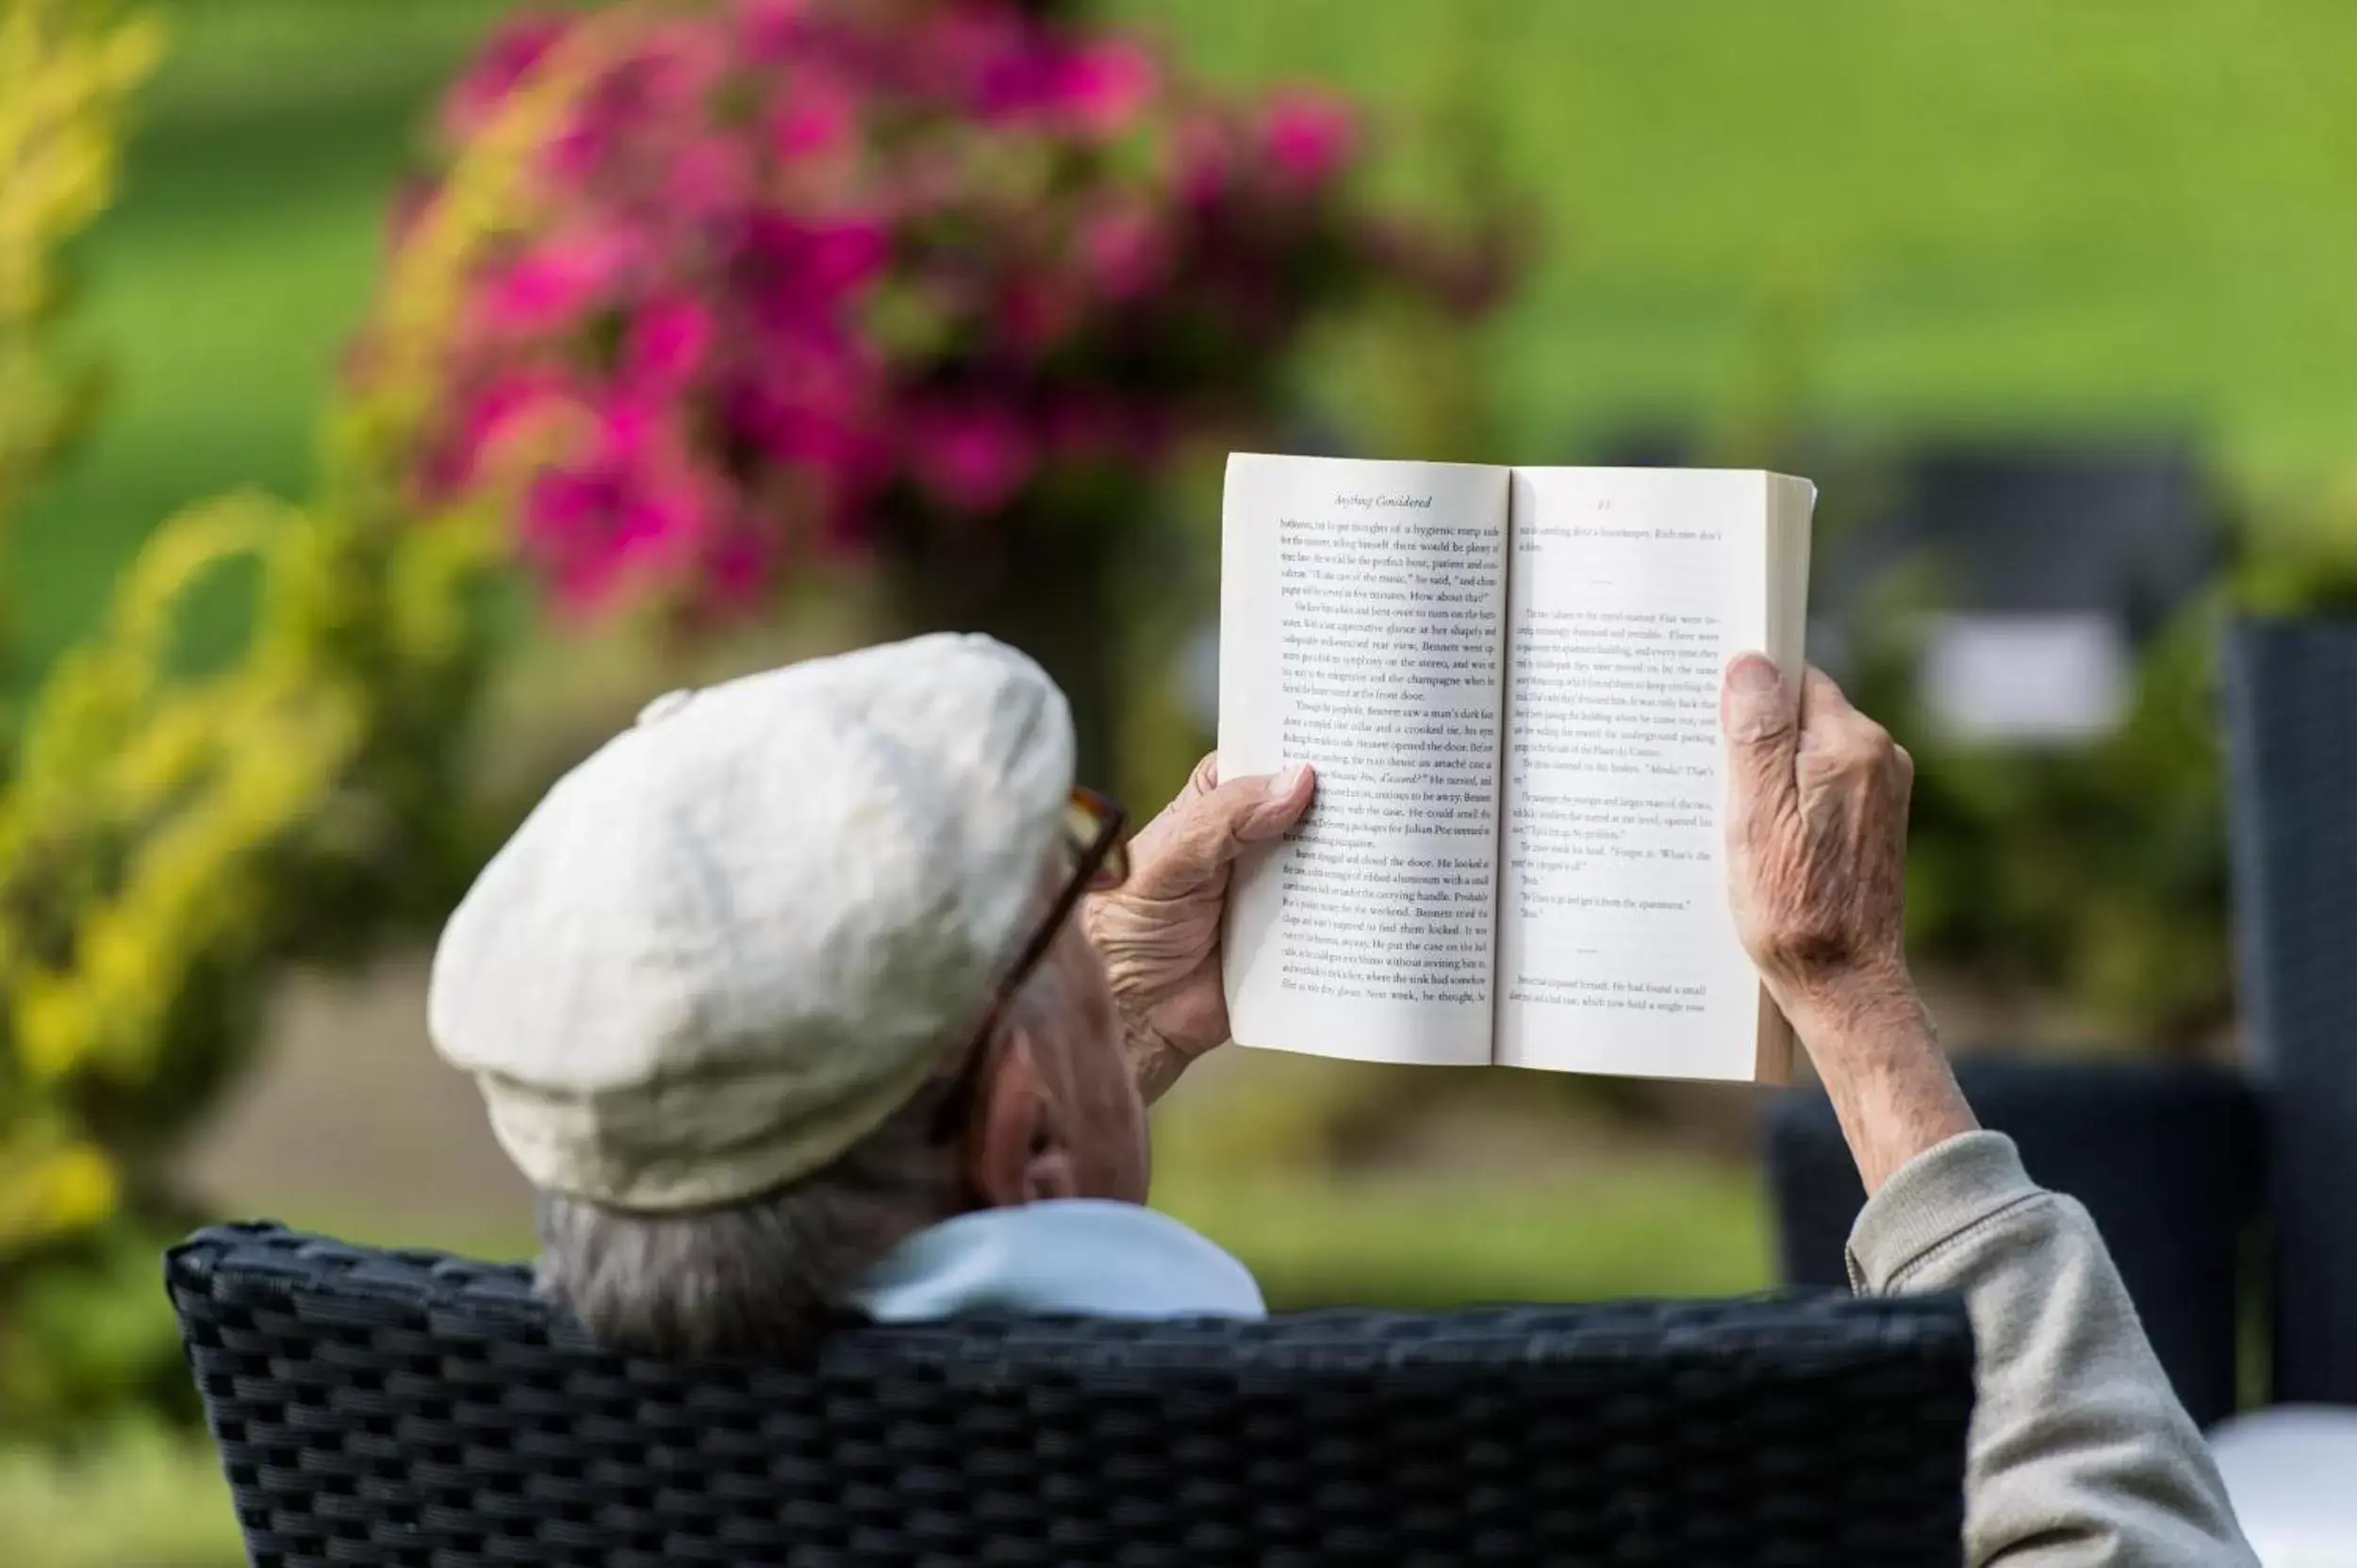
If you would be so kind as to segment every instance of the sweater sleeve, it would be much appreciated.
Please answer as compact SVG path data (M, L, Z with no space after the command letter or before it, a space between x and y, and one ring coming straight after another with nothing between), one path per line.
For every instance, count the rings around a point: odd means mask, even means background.
M1977 1568L2157 1568L2213 1563L2255 1568L2205 1443L2173 1394L2092 1219L2075 1200L2032 1184L2009 1138L1986 1131L1955 1137L1919 1156L1885 1183L1860 1215L1848 1244L1851 1282L1860 1294L1956 1293L1966 1300L1976 1340L1978 1395L1970 1440L1966 1527L1968 1560Z

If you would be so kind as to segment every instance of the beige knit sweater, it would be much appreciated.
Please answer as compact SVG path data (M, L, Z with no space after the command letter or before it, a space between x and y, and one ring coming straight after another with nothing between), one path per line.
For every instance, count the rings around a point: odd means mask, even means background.
M1978 1398L1970 1439L1966 1541L1970 1564L2022 1568L2184 1568L2206 1564L2254 1565L2203 1439L2174 1397L2093 1221L2074 1199L2036 1187L2007 1137L1984 1131L1952 1139L1914 1160L1887 1181L1862 1212L1849 1241L1849 1275L1860 1294L1959 1293L1968 1304L1977 1344Z

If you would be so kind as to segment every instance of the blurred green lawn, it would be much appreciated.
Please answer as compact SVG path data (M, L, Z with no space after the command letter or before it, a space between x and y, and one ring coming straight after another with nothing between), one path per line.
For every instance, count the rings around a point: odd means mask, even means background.
M1989 425L2018 430L2149 420L2186 421L2238 469L2263 473L2349 460L2347 433L2357 421L2357 203L2348 199L2357 118L2346 63L2357 54L2357 8L2337 0L1126 0L1129 14L1171 22L1201 66L1222 76L1327 78L1401 124L1390 146L1402 188L1430 197L1450 178L1444 139L1421 125L1436 109L1489 133L1505 180L1537 199L1545 226L1545 259L1495 338L1494 382L1521 460L1555 458L1580 433L1641 412L1706 413L1759 371L1760 337L1801 320L1798 386L1813 412L1875 426Z
M0 576L22 665L11 673L19 689L64 646L95 623L113 574L149 528L179 504L248 483L297 497L306 492L317 418L341 348L371 290L389 193L412 150L421 107L500 7L475 0L166 0L172 53L142 106L143 124L127 162L124 195L81 252L86 305L74 334L109 362L116 386L96 436L16 522Z
M1538 461L1578 453L1597 431L1648 417L1709 419L1760 379L1789 378L1810 413L1881 427L2056 428L2152 421L2188 425L2245 475L2307 474L2341 462L2357 413L2357 206L2347 191L2357 118L2342 63L2357 55L2357 8L2333 0L1780 0L1775 6L1707 0L1118 0L1112 8L1174 37L1203 70L1223 79L1322 78L1362 97L1388 129L1386 182L1411 200L1446 201L1466 137L1485 140L1505 180L1535 200L1547 249L1524 296L1485 338L1485 382L1498 400L1501 455ZM24 521L7 562L7 591L34 669L91 620L110 574L145 528L174 503L243 481L299 492L335 354L367 295L387 193L426 96L497 6L473 0L164 0L179 39L130 164L128 195L91 242L89 336L116 357L122 394L103 435Z

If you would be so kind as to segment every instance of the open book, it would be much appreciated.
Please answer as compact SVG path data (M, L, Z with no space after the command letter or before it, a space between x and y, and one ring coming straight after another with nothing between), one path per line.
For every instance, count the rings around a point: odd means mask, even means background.
M1244 1045L1382 1062L1514 1066L1655 1077L1784 1081L1792 1041L1739 943L1725 890L1721 675L1736 652L1766 651L1795 683L1801 676L1813 485L1759 471L1496 467L1234 454L1226 477L1220 654L1219 767L1229 777L1307 761L1319 769L1319 797L1304 825L1240 867L1224 939L1226 988L1235 1037Z

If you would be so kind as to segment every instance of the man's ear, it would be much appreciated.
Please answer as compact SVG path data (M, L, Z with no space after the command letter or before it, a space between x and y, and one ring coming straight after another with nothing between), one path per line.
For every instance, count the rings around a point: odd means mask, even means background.
M982 1083L981 1112L964 1152L967 1182L985 1207L1005 1207L1078 1196L1077 1171L1062 1124L1061 1107L1042 1068L1039 1054L1024 1030L1014 1026L998 1052L997 1063Z

